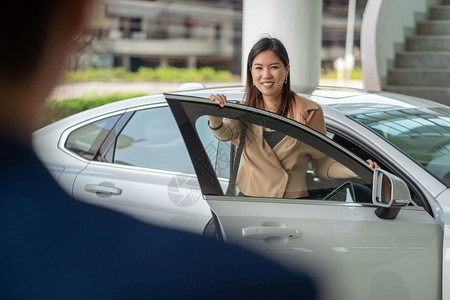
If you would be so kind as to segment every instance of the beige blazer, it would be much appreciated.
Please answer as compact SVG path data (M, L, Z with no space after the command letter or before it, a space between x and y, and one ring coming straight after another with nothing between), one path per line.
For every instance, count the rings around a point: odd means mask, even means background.
M245 145L242 154L242 160L236 181L236 185L242 193L248 196L288 198L295 198L308 196L306 181L306 175L309 161L311 161L315 175L326 178L347 178L358 177L355 173L323 153L300 141L287 135L272 149L263 136L263 127L251 124L247 130ZM314 102L299 96L293 100L292 112L287 116L322 133L326 134L323 112L320 106ZM212 130L215 137L222 141L230 141L237 145L239 145L240 121L223 118L223 125L217 130Z

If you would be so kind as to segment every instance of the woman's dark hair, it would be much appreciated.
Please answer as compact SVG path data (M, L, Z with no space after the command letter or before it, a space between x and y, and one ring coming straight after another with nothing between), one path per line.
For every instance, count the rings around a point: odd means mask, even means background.
M244 104L250 106L255 107L264 108L261 92L253 85L253 81L251 73L251 68L255 57L262 52L268 50L272 50L280 59L285 67L287 67L289 63L289 58L285 47L278 38L264 37L257 41L250 51L247 60L247 69L246 92ZM287 114L291 108L290 101L295 95L295 93L291 91L290 82L290 73L288 73L286 84L283 85L282 96L282 101L277 113L283 116L287 116Z

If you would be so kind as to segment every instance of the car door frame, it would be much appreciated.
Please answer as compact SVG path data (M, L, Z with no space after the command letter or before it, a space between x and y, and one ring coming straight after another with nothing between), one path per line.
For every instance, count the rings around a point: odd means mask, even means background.
M183 102L189 102L191 105L196 103L204 107L212 115L216 114L221 108L207 99L199 97L187 96L176 94L165 93L166 100L170 107L184 139L199 180L200 185L204 195L210 195L223 196L223 192L217 178L213 167L210 161L193 124L182 105ZM334 152L334 154L339 155L342 160L346 160L358 174L365 174L367 177L367 172L371 172L367 165L367 163L357 156L329 138L313 129L305 125L291 119L285 118L267 111L234 103L228 103L226 109L229 109L227 115L232 116L239 112L241 121L253 122L257 123L253 117L258 115L268 117L263 120L267 123L257 125L269 127L280 121L284 122L286 133L296 138L299 134L303 136L313 137L313 142L309 144L314 147L318 145L326 152ZM194 119L207 113L203 113L194 118ZM339 149L339 152L334 151L333 149ZM297 129L301 128L301 134Z
M269 118L265 119L266 124L255 122L258 125L277 129L277 126L270 126L282 119L286 127L282 129L291 129L283 132L291 135L296 138L295 130L302 129L302 132L314 136L315 141L319 143L321 146L330 147L332 151L323 150L324 153L337 152L354 164L351 169L358 168L367 168L366 163L361 159L343 147L331 140L327 137L313 130L306 126L292 120L264 111L231 103L225 108L221 108L204 98L182 96L169 94L165 94L166 99L170 106L174 115L186 144L199 179L200 186L207 201L213 201L213 204L219 207L227 202L224 198L223 192L217 182L217 178L211 164L195 131L195 124L196 117L192 117L197 103L204 108L198 115L215 115L214 111L224 109L219 116L227 117L227 111L237 109L252 114L262 115ZM415 207L409 207L404 209L412 212L408 216L412 222L423 217L434 226L431 232L433 232L436 240L431 253L435 247L436 254L432 264L441 272L437 275L436 290L437 295L441 293L442 275L442 263L441 259L442 243L439 245L439 241L442 237L439 224L423 208ZM229 201L236 205L249 204L256 204L260 201L264 201L264 203L271 203L270 199L265 198L261 200L257 198L241 200L241 202L238 197ZM347 207L351 206L360 207L364 207L368 209L376 206L372 204L350 203L335 204L331 203L330 206L339 205L336 207ZM217 224L221 229L222 235L226 237L226 233L220 220L220 216L216 216ZM389 221L379 219L377 222L383 226L387 226ZM275 199L290 204L292 200ZM241 121L247 121L243 116ZM322 150L324 147L317 147ZM248 210L251 206L247 205Z

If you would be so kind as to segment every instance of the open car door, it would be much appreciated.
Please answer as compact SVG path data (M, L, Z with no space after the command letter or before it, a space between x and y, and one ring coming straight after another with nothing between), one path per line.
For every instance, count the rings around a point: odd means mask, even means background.
M323 284L322 289L326 298L337 299L436 299L441 297L442 231L436 220L421 207L413 206L396 207L393 211L388 203L374 204L373 198L379 191L373 191L374 176L367 163L321 134L299 123L262 110L230 103L223 109L206 99L167 94L166 98L182 134L195 169L203 195L214 214L219 237L227 242L240 245L276 260L291 268L308 269L317 273ZM213 134L211 130L199 130L203 122L208 122L208 116L227 118L240 122L250 130L261 127L281 132L291 139L296 146L311 147L335 160L356 174L350 178L332 179L318 178L311 167L306 174L309 196L296 199L239 196L238 188L232 193L227 193L233 159L230 155L221 157L221 149L234 147L231 142L209 143ZM394 183L388 191L395 194ZM393 199L394 195L388 194L388 198Z

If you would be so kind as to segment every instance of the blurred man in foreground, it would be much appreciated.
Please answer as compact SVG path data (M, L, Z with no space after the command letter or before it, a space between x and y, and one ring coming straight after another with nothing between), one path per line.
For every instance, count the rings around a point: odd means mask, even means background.
M293 272L247 251L210 239L148 225L118 213L74 200L61 190L35 155L31 147L31 133L38 111L60 75L74 39L81 27L89 5L88 0L11 1L0 13L0 85L1 89L0 132L0 236L2 243L0 250L0 294L2 299L93 299L178 298L213 299L284 298L317 299L316 287L310 276Z

